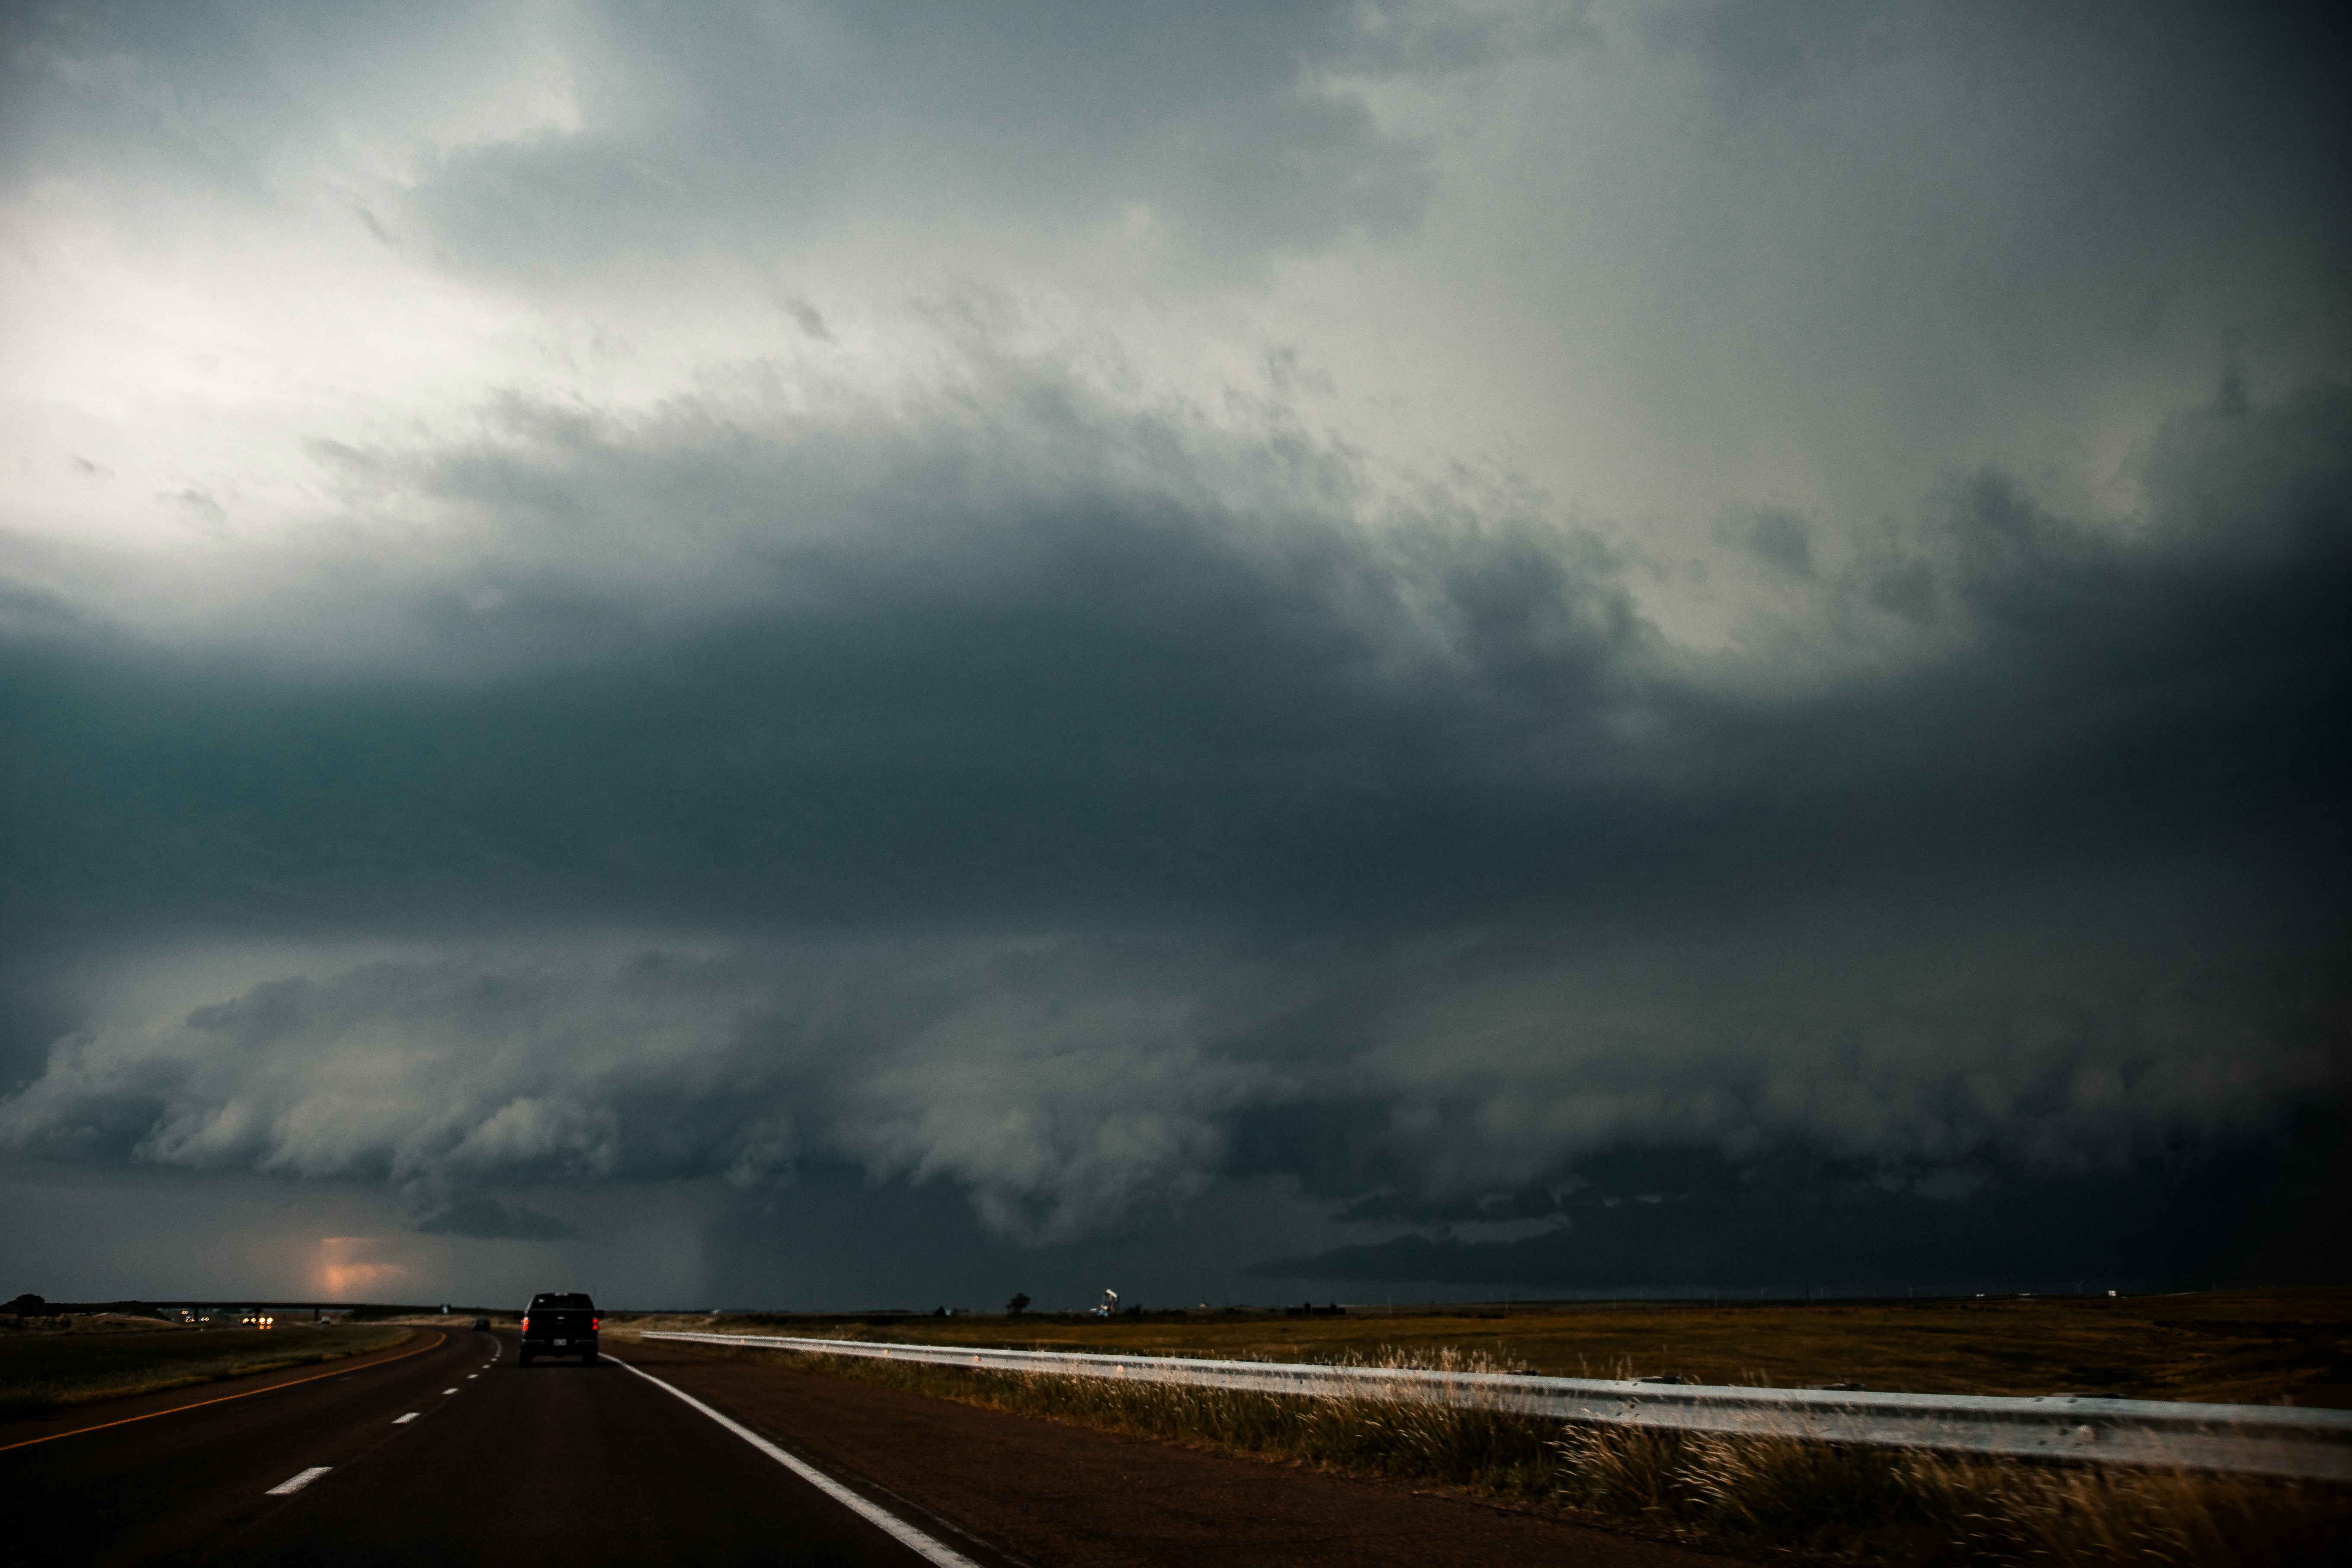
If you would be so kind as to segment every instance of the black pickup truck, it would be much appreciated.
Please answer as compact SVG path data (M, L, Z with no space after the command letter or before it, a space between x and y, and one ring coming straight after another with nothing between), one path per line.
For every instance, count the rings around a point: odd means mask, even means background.
M584 1363L593 1363L598 1358L597 1333L601 1321L591 1297L582 1292L536 1294L522 1315L520 1364L528 1365L539 1355L579 1356Z

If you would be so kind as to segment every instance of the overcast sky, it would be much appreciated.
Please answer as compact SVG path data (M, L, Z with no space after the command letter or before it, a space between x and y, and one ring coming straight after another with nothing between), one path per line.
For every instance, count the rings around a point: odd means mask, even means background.
M482 1300L579 1287L617 1304L834 1306L1179 1301L2342 1277L2352 1227L2352 153L2341 39L2292 7L2014 4L1354 4L196 5L10 5L0 31L0 1289Z

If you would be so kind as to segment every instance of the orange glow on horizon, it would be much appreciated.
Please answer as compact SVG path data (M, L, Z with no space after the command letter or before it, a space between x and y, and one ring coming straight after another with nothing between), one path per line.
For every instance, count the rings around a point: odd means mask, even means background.
M368 1294L379 1286L397 1281L410 1273L406 1265L368 1255L380 1246L376 1238L357 1237L332 1237L320 1239L320 1259L313 1275L327 1296L344 1299Z

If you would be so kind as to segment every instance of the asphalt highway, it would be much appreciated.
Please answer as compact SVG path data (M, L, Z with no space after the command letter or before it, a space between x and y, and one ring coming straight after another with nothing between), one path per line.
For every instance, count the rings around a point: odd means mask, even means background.
M93 1407L89 1426L0 1450L0 1495L8 1499L0 1556L8 1564L286 1563L625 1563L910 1565L999 1561L977 1542L945 1542L859 1493L856 1479L798 1473L778 1451L615 1360L518 1364L512 1335L430 1330L415 1352L230 1398L200 1387L151 1404L157 1413L100 1426L113 1412Z

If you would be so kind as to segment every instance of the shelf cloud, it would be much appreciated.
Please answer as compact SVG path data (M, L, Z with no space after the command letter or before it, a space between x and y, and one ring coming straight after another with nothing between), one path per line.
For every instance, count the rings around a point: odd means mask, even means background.
M1 1176L107 1191L258 1180L389 1205L461 1274L504 1246L572 1249L646 1299L1048 1278L1126 1247L1162 1294L1308 1279L1636 1285L1748 1279L1809 1203L1866 1239L1814 1265L1878 1280L1934 1268L1884 1213L1978 1215L1942 1277L2062 1269L2063 1238L2112 1220L2111 1275L2161 1276L2160 1214L2219 1236L2280 1192L2340 1205L2344 1041L2352 419L2342 298L2344 125L2312 104L2311 39L2284 22L1840 8L1313 6L1188 15L725 7L674 30L584 4L522 23L447 7L425 29L469 62L436 86L424 42L263 6L239 27L145 13L14 24L5 193L11 497L0 533ZM662 1205L736 1247L795 1203L841 1215L824 1279L593 1251ZM856 1217L920 1195L943 1277L857 1270ZM1257 1205L1253 1256L1202 1239L1202 1216ZM2048 62L2112 43L2116 73L2069 90Z

